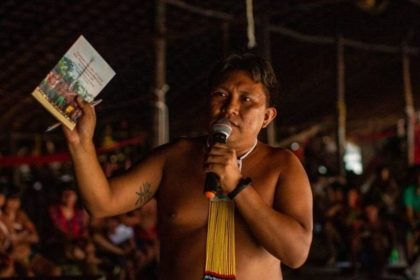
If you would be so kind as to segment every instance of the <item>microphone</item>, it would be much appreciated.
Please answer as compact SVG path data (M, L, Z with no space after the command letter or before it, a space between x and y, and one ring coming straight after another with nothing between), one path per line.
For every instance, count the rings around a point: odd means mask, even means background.
M211 128L211 134L209 138L209 142L210 146L214 145L216 143L226 143L228 138L231 134L232 128L228 119L222 118L213 124ZM220 188L219 178L217 174L212 172L208 172L206 176L205 182L204 193L207 198L210 199L214 198L217 192L218 188Z

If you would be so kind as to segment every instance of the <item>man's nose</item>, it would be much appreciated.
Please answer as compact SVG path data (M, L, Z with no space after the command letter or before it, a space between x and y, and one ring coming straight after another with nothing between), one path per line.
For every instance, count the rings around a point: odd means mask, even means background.
M235 98L229 98L224 105L223 112L228 115L237 115L239 112L239 105L240 105L237 99Z

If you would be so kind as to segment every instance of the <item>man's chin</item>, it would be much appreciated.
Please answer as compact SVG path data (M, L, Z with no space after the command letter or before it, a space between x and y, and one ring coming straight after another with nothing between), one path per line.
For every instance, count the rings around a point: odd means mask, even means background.
M236 133L234 134L232 133L227 140L227 144L235 144L237 143L239 139L237 134Z

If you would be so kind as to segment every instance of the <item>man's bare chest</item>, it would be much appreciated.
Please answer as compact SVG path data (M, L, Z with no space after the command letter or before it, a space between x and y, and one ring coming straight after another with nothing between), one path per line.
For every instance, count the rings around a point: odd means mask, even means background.
M202 167L202 161L196 160L191 160L173 166L166 170L157 195L160 221L163 226L172 227L180 227L193 230L207 225L208 207L209 203L207 198L203 195L205 174Z
M206 174L203 169L203 160L204 156L199 156L173 165L166 170L159 188L159 192L157 197L161 222L176 226L184 226L194 228L207 226L207 222L209 202L204 195L204 183ZM261 196L268 204L272 204L275 187L279 175L274 173L275 168L268 168L269 163L257 162L250 162L244 161L242 169L243 175L253 178L253 186Z

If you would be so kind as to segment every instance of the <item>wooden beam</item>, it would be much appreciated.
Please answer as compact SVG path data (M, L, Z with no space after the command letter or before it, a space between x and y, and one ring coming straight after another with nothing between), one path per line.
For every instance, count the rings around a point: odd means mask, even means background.
M410 59L407 53L405 44L403 44L402 51L402 70L403 74L404 94L405 105L406 123L406 141L407 147L406 148L407 155L407 161L408 165L413 165L415 161L414 153L415 143L415 111L414 107L412 87L411 83L410 66Z
M339 35L337 42L337 161L338 171L341 176L345 176L345 171L343 159L345 150L346 140L346 111L345 88L345 66L344 51L343 38Z
M154 136L153 145L158 146L167 143L169 140L169 128L168 111L165 99L168 88L166 81L166 4L164 0L156 0L156 18L155 27L156 31L155 38L155 100L154 127Z

